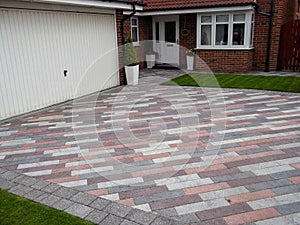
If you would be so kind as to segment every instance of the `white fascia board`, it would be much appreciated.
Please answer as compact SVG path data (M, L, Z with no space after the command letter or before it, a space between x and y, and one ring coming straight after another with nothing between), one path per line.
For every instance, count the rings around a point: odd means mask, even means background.
M61 4L79 6L93 7L106 8L110 9L114 9L131 10L133 5L120 2L108 2L92 0L24 0L22 1L37 2L42 3ZM142 6L136 6L136 10L141 10L143 9Z
M214 12L215 13L219 12L238 11L253 10L253 6L249 5L247 6L227 7L214 7L208 8L188 9L174 10L154 11L138 12L134 15L139 16L148 16L163 15L182 14L202 13L210 13ZM126 11L124 11L123 14L127 15L131 13L132 12Z

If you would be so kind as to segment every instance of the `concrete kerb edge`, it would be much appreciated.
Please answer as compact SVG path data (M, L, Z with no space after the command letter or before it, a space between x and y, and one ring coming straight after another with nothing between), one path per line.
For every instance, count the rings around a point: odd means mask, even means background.
M120 209L124 208L124 211L128 211L128 206L117 203L98 197L87 205L77 202L72 201L70 196L66 197L62 197L59 191L62 186L35 178L22 174L16 171L10 171L0 167L0 180L5 181L5 183L1 182L0 189L6 190L10 193L14 193L17 186L19 191L23 186L23 191L18 192L18 195L34 202L37 202L41 204L46 203L48 204L43 204L62 211L58 203L62 201L70 201L74 203L67 207L64 211L74 216L84 219L88 220L95 223L100 224L109 216L117 217L123 220L122 222L129 220L140 225L139 221L135 221L134 219L127 216L128 213L135 209L134 208L124 215L115 215L107 210L111 204L113 205L117 204ZM150 225L158 219L162 221L166 221L166 224L183 225L183 223L166 217L161 216L151 212L146 212L137 209L143 218L148 217L152 221ZM80 214L80 212L76 212L76 210L72 210L68 211L74 204L80 205L86 208L88 213L85 215ZM97 200L110 201L104 208L100 210L93 206L93 202ZM99 222L96 217L95 220L89 218L94 218L88 216L91 214L96 214L93 212L102 212L108 215ZM71 188L63 187L65 189L70 189L70 192L74 192L74 196L79 192ZM7 174L11 174L12 179L8 179ZM52 199L52 202L48 202L47 199ZM30 180L30 182L26 182L26 179ZM51 188L54 192L49 192ZM52 187L48 190L47 186ZM36 195L31 192L36 192ZM19 180L21 176L23 179ZM85 193L85 195L91 195L89 194ZM93 194L91 197L95 197ZM154 216L156 218L153 220ZM31 195L28 193L32 193Z

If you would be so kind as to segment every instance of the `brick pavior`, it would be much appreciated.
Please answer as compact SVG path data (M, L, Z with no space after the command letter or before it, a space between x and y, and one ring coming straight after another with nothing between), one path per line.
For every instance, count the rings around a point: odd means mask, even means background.
M270 221L287 221L291 218L299 224L300 180L299 162L300 132L299 94L254 90L178 87L159 85L165 81L184 72L180 71L142 70L139 86L122 86L14 119L0 125L0 182L0 187L35 201L76 215L99 224L104 223L118 223L157 224L171 222L164 218L156 218L152 214L139 216L140 210L148 211L189 224L238 224L249 223L266 224ZM127 205L120 208L118 204L112 204L111 201ZM219 101L221 95L224 102Z

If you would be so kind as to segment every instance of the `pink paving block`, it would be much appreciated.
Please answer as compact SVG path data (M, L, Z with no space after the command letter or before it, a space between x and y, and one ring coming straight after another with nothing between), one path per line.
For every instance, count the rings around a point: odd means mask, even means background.
M72 181L80 180L80 176L71 176L67 177L64 177L51 179L47 179L47 181L55 183L62 183Z
M254 211L244 213L228 216L223 218L226 222L229 225L237 225L241 224L250 223L261 220L263 220L271 218L280 216L281 214L273 208L264 208L266 209L262 209Z
M296 176L298 177L292 177L288 179L295 184L300 184L300 176Z
M134 206L135 204L133 199L131 198L129 199L119 200L115 202L125 205L130 206Z
M218 183L203 185L195 187L187 188L183 189L183 192L188 195L190 195L202 193L213 191L225 189L230 188L230 185L228 183L224 182L220 183Z
M108 193L108 189L98 189L94 190L88 191L85 193L91 194L97 196L107 195Z
M175 170L171 167L161 167L163 168L158 168L145 170L134 172L132 174L133 177L137 177L142 176L153 174L168 172L174 171Z
M300 163L294 163L296 164L292 164L290 165L297 169L300 169Z
M273 191L269 190L264 190L260 191L247 193L231 196L226 198L226 200L229 200L231 204L241 203L242 202L246 202L254 200L262 199L275 196L276 195Z
M236 152L243 151L247 150L260 148L259 147L258 145L248 145L250 146L245 146L230 148L226 149L226 152Z
M205 168L192 168L184 170L187 174L199 173L200 172L209 171L218 170L227 169L227 167L223 164L215 164L217 165L212 165Z

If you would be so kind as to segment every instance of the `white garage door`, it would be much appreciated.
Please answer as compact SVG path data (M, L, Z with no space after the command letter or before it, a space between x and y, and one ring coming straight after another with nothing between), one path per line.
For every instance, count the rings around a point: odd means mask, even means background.
M57 12L49 12L0 9L0 120L47 106L70 99L119 85L115 18L114 14L88 14Z

